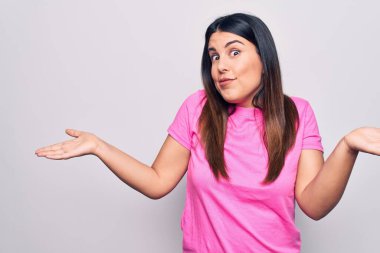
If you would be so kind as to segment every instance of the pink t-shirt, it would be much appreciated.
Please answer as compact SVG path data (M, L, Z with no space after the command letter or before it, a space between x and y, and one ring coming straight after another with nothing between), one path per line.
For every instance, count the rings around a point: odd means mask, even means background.
M264 186L260 184L266 176L267 171L266 167L268 158L264 144L260 135L260 128L263 124L263 114L258 108L251 108L237 107L235 113L228 118L227 129L224 151L227 171L230 177L229 182L223 178L217 182L205 157L205 152L200 143L200 135L197 130L197 122L207 98L205 91L201 89L192 94L184 101L168 129L168 133L191 152L187 173L186 197L185 206L181 220L181 228L183 232L183 252L211 253L261 252L300 252L301 241L299 231L295 225L295 196L294 192L298 161L302 149L315 149L323 151L317 123L312 109L306 100L296 97L291 97L298 109L300 121L295 144L286 157L285 164L280 175L274 183Z

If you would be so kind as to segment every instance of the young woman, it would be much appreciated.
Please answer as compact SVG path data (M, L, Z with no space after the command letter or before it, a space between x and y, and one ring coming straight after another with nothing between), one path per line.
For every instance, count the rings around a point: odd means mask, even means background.
M359 151L380 155L380 129L364 127L353 130L342 138L325 162L323 156L323 149L315 116L310 104L304 99L283 94L279 63L274 42L267 26L257 17L240 13L217 18L207 29L202 60L202 75L204 88L193 93L184 101L168 130L168 135L152 166L145 165L91 133L67 128L66 133L75 138L67 141L35 150L37 155L51 159L67 159L89 154L98 156L110 170L131 187L152 199L160 199L174 189L187 170L186 202L181 221L183 233L183 252L300 252L300 235L294 221L294 199L303 212L314 220L319 220L329 213L338 203L343 193Z

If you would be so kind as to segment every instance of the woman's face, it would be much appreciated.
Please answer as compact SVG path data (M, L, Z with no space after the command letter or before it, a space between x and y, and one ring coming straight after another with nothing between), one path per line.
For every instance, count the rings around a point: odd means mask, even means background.
M242 37L232 33L219 31L212 34L209 41L208 49L210 58L212 63L211 72L212 78L218 91L227 102L235 104L242 107L253 107L252 102L254 96L259 89L263 68L260 57L257 52L254 44Z

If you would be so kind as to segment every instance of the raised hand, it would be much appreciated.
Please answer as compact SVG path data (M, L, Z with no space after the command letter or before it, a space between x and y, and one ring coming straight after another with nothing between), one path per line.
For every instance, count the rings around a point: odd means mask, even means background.
M367 153L375 155L380 155L380 128L366 127L362 127L352 131L344 137L344 140L347 145L351 150L352 151L358 151Z
M66 133L71 136L76 138L71 140L70 140L37 149L35 153L37 156L44 157L51 159L60 160L64 159L64 160L72 158L90 154L94 154L95 151L99 142L99 138L93 134L87 132L70 129L66 129Z

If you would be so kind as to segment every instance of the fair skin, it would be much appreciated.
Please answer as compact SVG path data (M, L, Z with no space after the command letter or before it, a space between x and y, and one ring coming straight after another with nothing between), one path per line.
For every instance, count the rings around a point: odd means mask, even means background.
M152 199L159 199L171 192L179 182L186 171L190 156L190 151L180 144L168 134L155 160L151 166L146 165L137 160L91 133L69 129L65 133L75 138L70 140L41 148L35 151L38 156L53 159L68 159L91 154L97 156L114 174L131 187ZM359 152L363 152L380 156L380 128L362 127L350 132L341 139L325 162L321 151L315 150L303 150L299 160L295 191L296 201L305 214L315 220L321 219L333 209L339 201L345 189L354 164ZM262 71L261 61L257 54L255 46L248 41L241 37L230 33L216 32L211 37L209 45L212 62L212 75L217 89L226 101L235 103L240 106L251 107L251 102L260 82L260 78ZM222 81L223 77L231 78L226 82Z
M211 35L209 43L209 54L212 64L211 71L211 75L218 91L224 99L226 101L237 106L248 107L253 107L252 100L260 85L261 75L263 68L260 58L254 45L244 38L228 32L216 32ZM225 79L230 79L230 81L221 82Z

